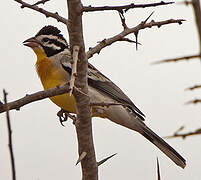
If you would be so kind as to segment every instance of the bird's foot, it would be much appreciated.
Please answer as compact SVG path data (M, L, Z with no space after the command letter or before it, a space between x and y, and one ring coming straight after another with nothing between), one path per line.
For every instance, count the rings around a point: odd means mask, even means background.
M68 120L68 117L73 120L73 124L75 125L77 120L76 116L71 114L65 110L63 109L61 109L57 114L57 115L59 118L60 123L63 127L65 125L62 123Z
M68 112L62 109L57 113L57 115L59 118L60 123L62 126L66 126L62 123L68 120L69 114Z

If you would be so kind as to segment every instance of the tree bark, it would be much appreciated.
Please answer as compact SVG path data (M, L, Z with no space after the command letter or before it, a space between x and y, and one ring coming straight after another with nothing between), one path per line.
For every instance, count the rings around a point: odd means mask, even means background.
M71 53L74 46L79 46L79 53L78 57L79 59L77 65L77 77L75 80L75 86L85 93L73 92L76 102L77 119L76 124L76 128L78 143L78 147L79 157L83 152L87 152L86 156L82 159L81 163L82 169L82 180L98 180L98 169L96 161L95 152L93 143L92 128L91 116L90 107L90 100L88 96L84 95L88 93L87 70L88 66L88 62L85 51L85 47L84 43L82 25L82 12L81 14L82 5L80 0L67 0L68 10L68 27L70 43Z

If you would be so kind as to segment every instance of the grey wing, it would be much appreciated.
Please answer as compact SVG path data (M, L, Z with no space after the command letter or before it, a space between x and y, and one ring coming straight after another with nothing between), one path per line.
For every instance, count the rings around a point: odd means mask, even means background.
M104 94L110 97L120 103L124 104L130 109L142 120L144 120L145 115L141 112L129 98L125 95L121 89L117 86L109 79L105 76L93 66L90 63L88 66L88 85L98 90L99 92ZM70 75L72 72L70 61L70 57L67 58L65 55L62 59L61 57L61 64L65 71L67 71Z
M125 95L121 89L117 86L109 79L101 73L94 67L90 64L89 63L88 74L88 85L96 89L100 92L103 93L108 96L120 103L125 104L130 109L142 120L144 120L145 115L141 112L129 98Z

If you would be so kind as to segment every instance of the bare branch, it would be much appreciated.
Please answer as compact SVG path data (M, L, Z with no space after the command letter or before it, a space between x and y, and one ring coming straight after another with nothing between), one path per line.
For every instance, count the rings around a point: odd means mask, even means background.
M69 85L67 84L63 84L65 85L62 85L52 88L49 89L44 91L40 91L36 93L28 95L27 95L24 97L15 101L7 103L7 105L5 104L0 104L0 113L2 113L6 111L7 109L10 110L14 109L18 110L23 106L30 103L40 100L50 97L63 94L69 92Z
M4 101L6 108L6 117L7 121L8 137L8 143L10 155L11 166L12 174L12 180L16 180L16 174L15 165L15 161L13 149L12 138L12 134L11 125L9 113L9 109L7 105L7 93L4 88L3 93L4 97Z
M150 63L153 65L154 64L158 64L172 62L176 62L186 60L190 60L196 58L200 58L201 56L201 54L196 54L198 55L192 55L180 57L168 59L157 61Z
M88 12L103 11L109 10L124 11L128 11L129 9L138 8L154 7L158 6L171 4L175 2L164 2L162 1L158 3L141 4L135 4L133 3L128 5L118 6L110 6L94 7L90 6L86 7L87 6L83 7L82 12Z
M49 1L51 0L41 0L37 2L32 5L33 6L39 5L40 4L44 4Z
M184 139L189 136L200 135L201 133L201 128L197 129L194 131L186 133L177 133L181 131L176 131L173 135L164 137L167 139L173 138L177 138L180 137Z
M81 162L82 172L82 180L98 180L98 168L95 153L92 130L90 99L89 97L81 93L75 91L73 93L76 103L76 110L77 118L75 126L76 128L78 144L78 152L80 157L83 152L86 152L87 154L84 159L83 158ZM68 10L68 17L69 19L68 24L69 28L68 28L70 44L71 52L73 51L73 46L79 46L79 54L78 56L79 60L77 63L77 77L75 80L75 86L81 91L86 94L88 94L88 85L87 81L88 65L88 60L86 56L85 50L85 46L83 37L82 20L82 12L81 14L82 5L80 0L67 0Z
M111 156L107 157L102 160L98 162L97 163L98 166L102 165L104 163L111 158L117 154L117 153L113 154Z
M187 90L194 90L200 88L201 88L201 85L194 85L194 86L184 89Z
M47 17L51 17L55 19L59 22L61 22L65 24L67 24L67 19L61 16L56 12L54 13L50 12L38 7L39 6L32 5L25 2L21 0L13 0L21 4L22 5L21 8L25 8L25 7L39 12L43 14Z
M75 79L77 76L77 66L78 56L79 50L79 46L76 46L76 44L73 48L73 56L72 67L72 71L70 83L70 93L69 91L71 97L73 91L75 80Z
M201 99L196 99L189 101L185 103L186 105L190 104L194 104L201 103Z
M156 22L152 20L151 22L147 23L142 22L138 25L136 27L124 29L122 32L110 38L102 40L99 44L92 48L91 47L87 53L87 58L89 58L93 56L94 54L99 53L104 48L114 43L115 42L120 41L121 39L129 34L134 33L136 33L143 29L150 28L155 26L160 28L161 26L174 23L181 24L183 24L181 23L186 20L181 19L175 19L177 20L171 19L168 20Z

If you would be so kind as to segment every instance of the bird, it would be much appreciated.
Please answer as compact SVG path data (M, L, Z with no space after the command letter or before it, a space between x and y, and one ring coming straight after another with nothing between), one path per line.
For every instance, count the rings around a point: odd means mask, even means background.
M88 94L91 103L115 103L120 105L102 106L92 106L91 111L92 117L106 118L110 120L115 123L135 131L139 133L161 150L165 155L171 159L174 163L184 169L186 165L186 160L172 147L167 143L147 126L144 121L145 120L145 116L121 89L116 85L108 78L99 71L92 65L88 62L88 72L87 76L88 82ZM23 42L24 45L30 47L35 53L37 57L36 66L36 70L39 77L43 86L44 90L58 86L65 83L69 82L71 78L72 69L71 64L72 60L69 46L66 40L57 27L51 25L47 25L42 28L34 37L29 38ZM75 100L74 96L68 93L63 94L55 96L50 98L51 101L62 109L70 113L76 114L76 107Z

